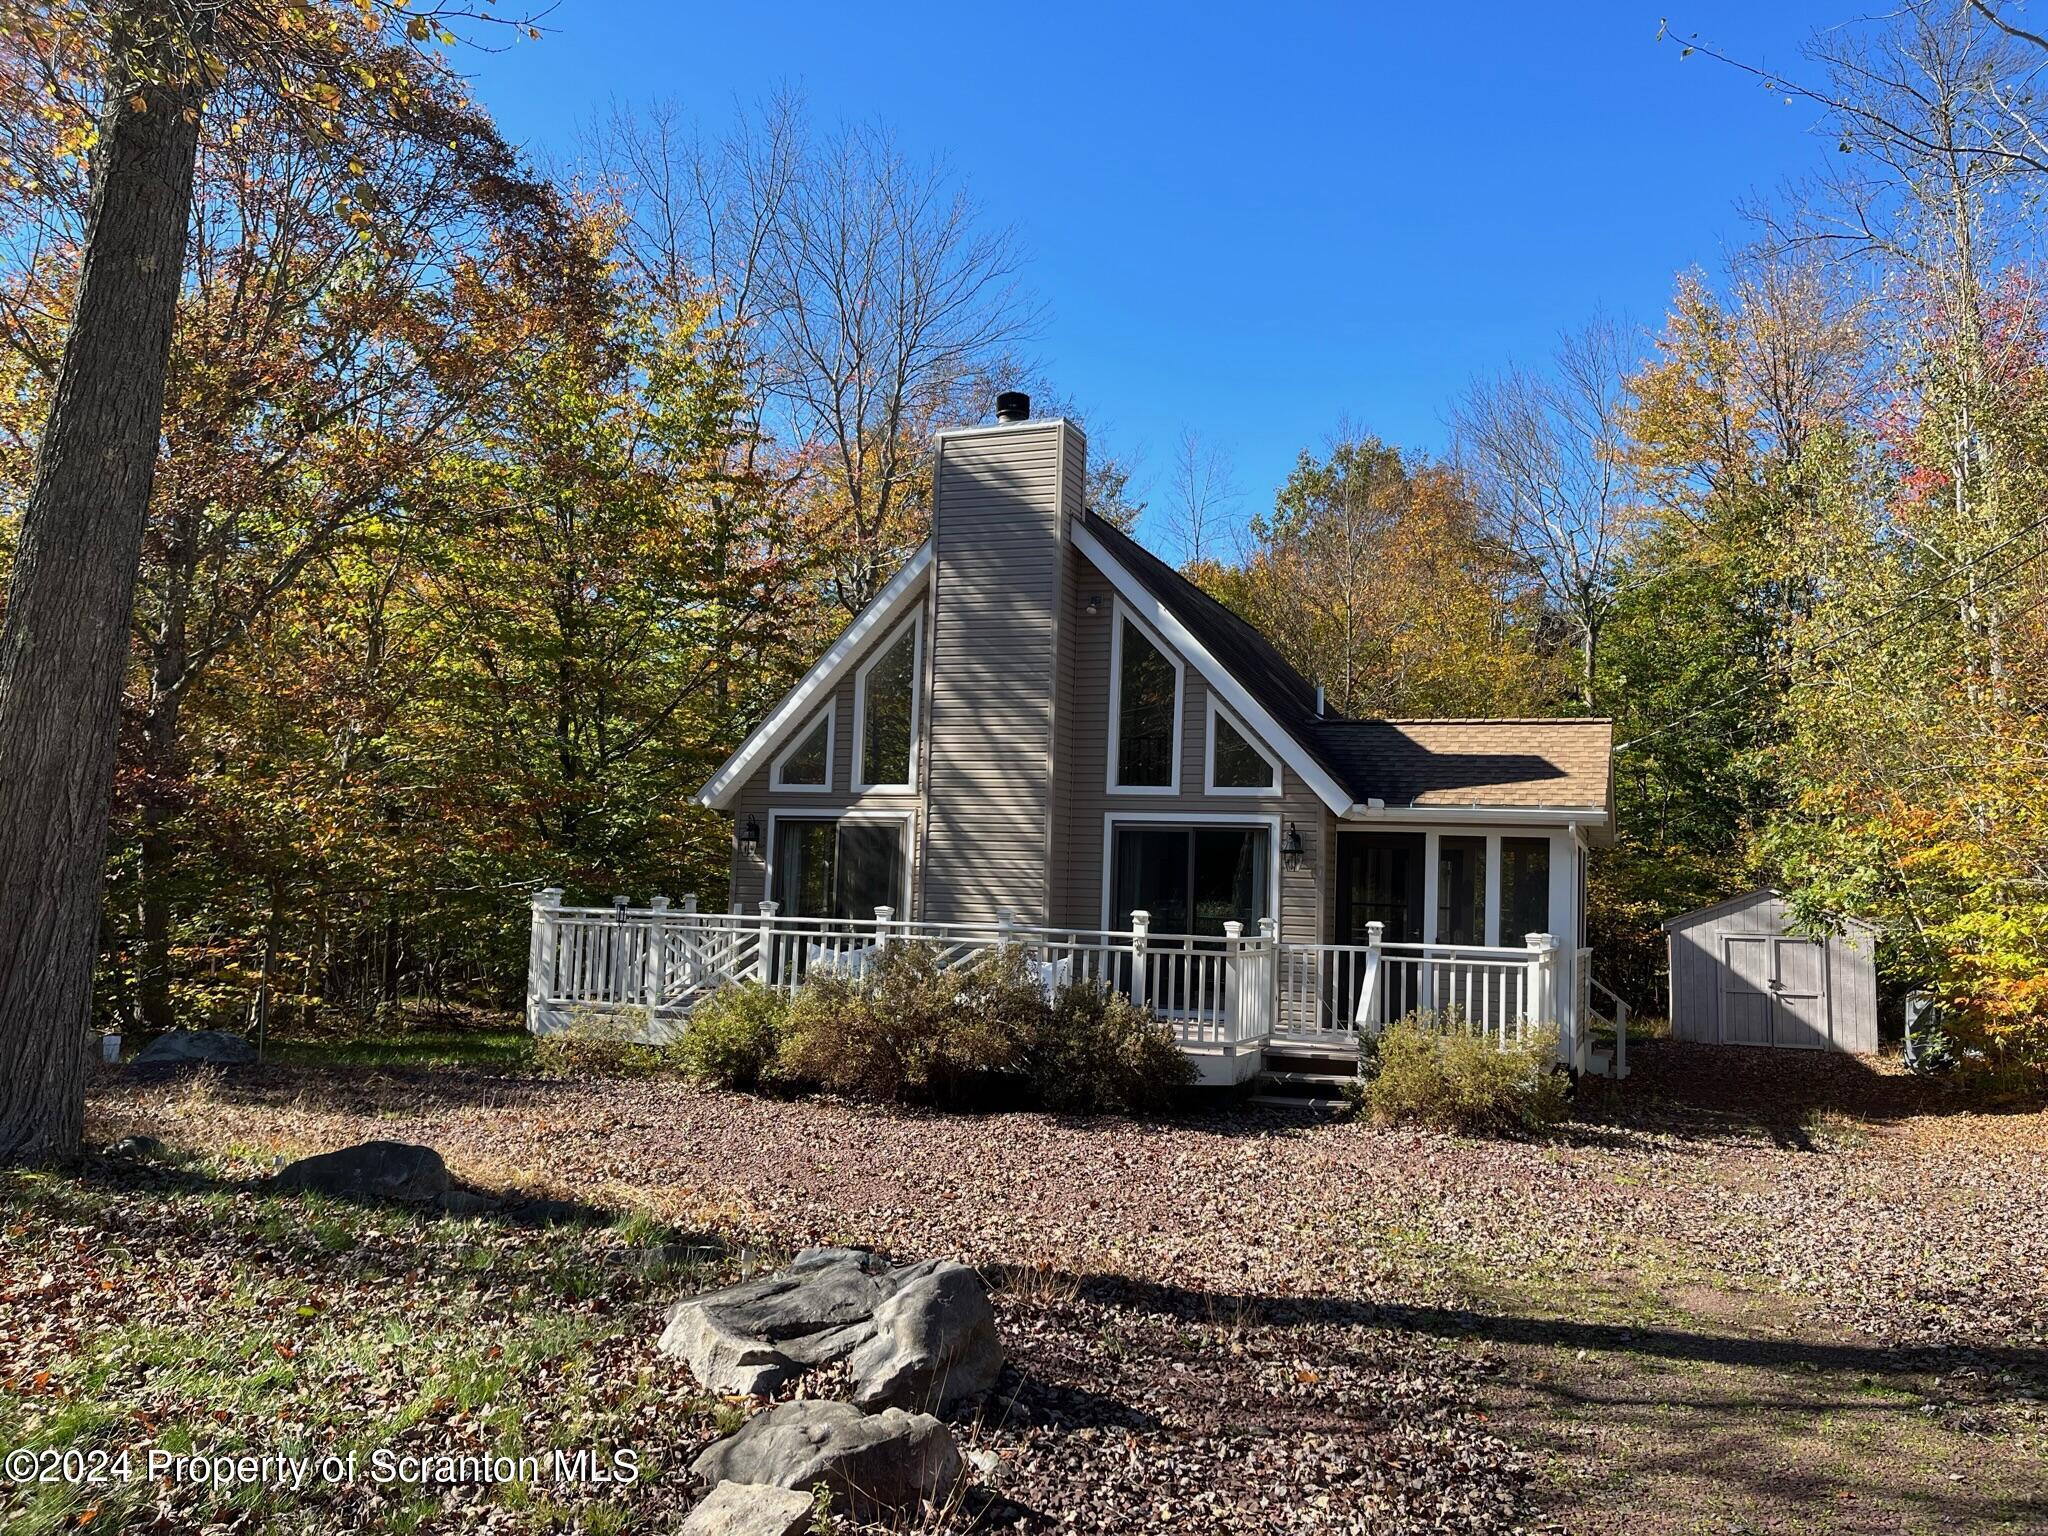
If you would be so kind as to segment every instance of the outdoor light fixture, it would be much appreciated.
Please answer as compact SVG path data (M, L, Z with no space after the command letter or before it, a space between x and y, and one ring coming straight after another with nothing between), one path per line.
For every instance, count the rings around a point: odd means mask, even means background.
M1091 616L1099 612L1099 594L1090 594L1086 600L1086 610Z
M761 829L757 819L750 815L744 827L738 833L737 840L739 849L742 853L750 856L758 850L761 840Z
M1286 867L1291 870L1300 870L1306 864L1306 855L1302 838L1296 823L1289 821L1286 835L1282 844L1283 859Z

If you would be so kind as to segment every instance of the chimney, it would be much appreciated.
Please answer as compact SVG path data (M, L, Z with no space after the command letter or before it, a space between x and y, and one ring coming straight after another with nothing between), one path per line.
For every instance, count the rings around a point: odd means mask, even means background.
M1005 391L998 394L995 401L995 413L997 422L1001 424L1012 424L1029 420L1031 412L1031 403L1029 395L1019 391Z

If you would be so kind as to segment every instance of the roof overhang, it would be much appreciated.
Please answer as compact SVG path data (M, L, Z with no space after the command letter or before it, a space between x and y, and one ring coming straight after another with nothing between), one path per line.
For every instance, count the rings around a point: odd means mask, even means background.
M866 647L894 625L895 620L921 598L933 561L933 545L927 540L756 729L695 795L696 802L714 809L728 809L747 780L765 763L786 737L809 718L860 659Z
M1342 813L1345 820L1428 823L1432 824L1451 823L1512 824L1571 827L1591 831L1606 827L1609 818L1604 807L1540 807L1501 805L1443 805L1377 806L1369 803L1352 805Z
M1175 615L1077 519L1070 529L1075 547L1111 582L1124 602L1182 654L1202 675L1206 684L1247 726L1257 733L1333 812L1344 816L1353 805L1350 794L1311 753L1261 705Z

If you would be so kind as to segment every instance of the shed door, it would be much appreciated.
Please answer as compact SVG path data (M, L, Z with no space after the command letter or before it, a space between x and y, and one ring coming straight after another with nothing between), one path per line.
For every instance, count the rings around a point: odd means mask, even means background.
M1772 971L1771 939L1766 936L1724 935L1721 971L1720 1038L1724 1044L1772 1045L1771 995Z
M1773 940L1776 966L1773 989L1775 1045L1824 1050L1829 1044L1824 944L1803 938L1777 938Z

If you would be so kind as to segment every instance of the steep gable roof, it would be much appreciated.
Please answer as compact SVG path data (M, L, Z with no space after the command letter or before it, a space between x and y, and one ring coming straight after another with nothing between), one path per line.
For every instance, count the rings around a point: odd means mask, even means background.
M1606 719L1344 719L1316 713L1316 690L1258 629L1092 510L1078 520L1105 552L1177 619L1186 630L1357 804L1376 799L1400 808L1496 808L1608 812L1612 729Z

